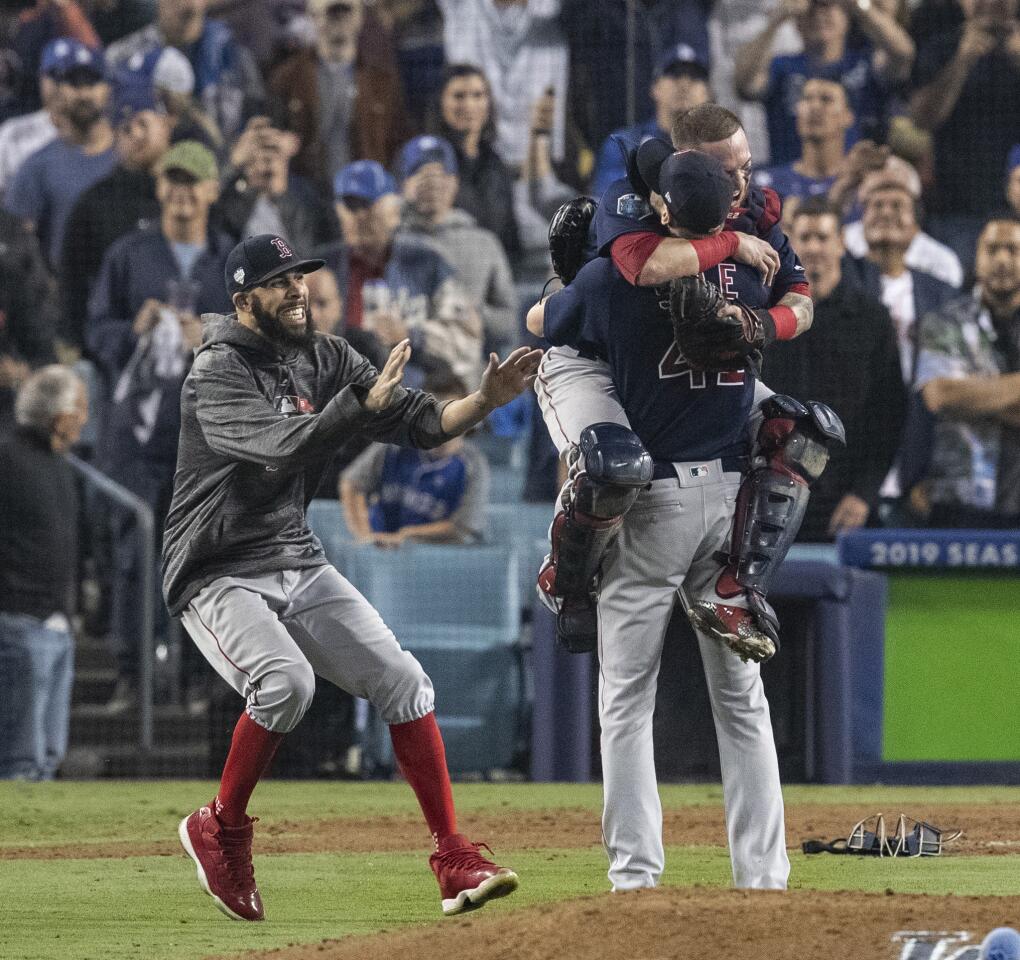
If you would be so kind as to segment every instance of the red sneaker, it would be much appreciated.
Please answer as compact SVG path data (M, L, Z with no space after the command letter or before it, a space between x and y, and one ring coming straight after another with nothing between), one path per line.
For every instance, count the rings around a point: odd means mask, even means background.
M255 818L249 818L243 827L227 827L218 820L211 805L200 808L179 824L179 838L186 852L195 861L200 885L213 899L219 909L234 920L260 921L264 919L263 905L255 882L251 851Z
M453 915L479 908L489 901L512 893L518 887L518 877L512 870L496 865L482 855L480 851L482 847L492 853L486 844L473 844L462 834L453 834L440 841L438 850L430 858L430 865L441 888L443 914Z
M709 601L699 601L691 606L689 617L693 626L709 636L725 644L744 661L764 662L775 655L777 647L773 639L764 632L751 612L743 608Z

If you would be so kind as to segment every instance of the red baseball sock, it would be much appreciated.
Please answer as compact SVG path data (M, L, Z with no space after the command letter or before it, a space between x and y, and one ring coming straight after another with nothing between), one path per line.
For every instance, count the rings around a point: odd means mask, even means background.
M437 848L440 840L457 832L456 815L442 737L433 712L408 723L390 725L389 729L396 758L401 771L416 795Z
M214 804L214 811L218 819L226 826L241 826L245 824L247 805L257 783L267 769L284 735L267 730L243 712L234 729L231 746L224 767L219 791Z

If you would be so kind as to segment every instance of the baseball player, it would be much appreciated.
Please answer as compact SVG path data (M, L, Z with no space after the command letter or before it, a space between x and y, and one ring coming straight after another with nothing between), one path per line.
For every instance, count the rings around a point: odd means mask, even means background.
M702 274L727 296L755 309L755 321L764 325L766 340L792 338L810 327L812 306L803 269L780 226L781 204L775 192L750 187L750 152L737 116L715 104L705 104L678 117L672 135L677 150L695 150L716 157L731 178L732 204L724 229L705 236L671 237L648 202L652 192L648 182L670 151L669 146L651 139L628 159L629 176L610 185L597 207L590 232L581 217L582 238L568 238L567 246L576 251L594 234L587 247L611 259L624 279L639 286L654 286L682 276ZM612 516L594 516L574 505L574 487L569 481L561 498L565 509L554 521L552 550L539 578L540 596L556 609L559 635L571 649L593 649L595 633L595 593L592 575L627 506L622 502ZM630 429L606 365L582 344L579 350L562 346L548 351L542 362L536 390L551 437L563 457L575 462L582 430L595 422L611 422ZM757 484L749 474L728 563L720 572L717 598L696 603L690 610L696 625L743 656L763 661L774 654L778 641L778 622L764 598L768 577L739 575L741 543L759 532L760 523L747 516ZM678 384L687 375L684 360L672 345L660 364ZM783 518L781 537L770 537L769 553L787 550L800 519ZM789 509L802 516L807 486L799 483ZM578 216L576 203L562 207L556 218ZM754 410L771 393L759 383ZM810 410L796 403L795 415L810 422ZM554 256L559 222L554 218L550 233ZM530 315L528 327L540 332L538 315ZM567 577L558 554L562 548L568 556ZM761 282L757 288L747 267L756 270ZM588 560L575 565L572 558L579 553ZM566 268L576 273L577 259ZM773 572L780 556L768 565Z
M373 704L389 726L397 762L419 801L435 845L430 863L440 886L444 914L457 914L514 891L518 876L483 857L478 846L458 832L443 743L433 714L433 686L413 656L402 648L370 604L327 562L321 546L306 524L305 509L333 452L356 432L385 442L429 448L461 434L532 384L541 352L520 348L501 363L493 353L476 392L441 405L430 395L400 386L411 348L406 340L396 345L379 373L341 338L313 332L304 274L322 267L322 260L300 260L281 236L259 235L236 245L226 263L226 285L237 312L229 316L207 315L205 338L182 390L182 423L178 463L163 549L165 598L205 657L247 703L235 728L217 796L180 822L179 839L196 864L199 881L223 912L234 919L259 920L265 917L250 858L254 820L245 813L249 799L282 739L299 721L312 700L316 674Z
M596 537L566 543L603 549L598 607L599 708L604 789L603 834L610 861L609 878L615 891L655 886L664 866L661 807L656 786L652 731L657 676L663 639L678 589L683 586L695 596L719 597L719 551L727 552L749 446L747 430L755 395L755 378L746 364L711 372L695 369L678 351L662 291L630 284L611 258L599 257L586 264L568 286L532 309L528 325L539 319L551 344L567 343L604 361L627 422L598 422L582 428L578 444L581 467L575 478L573 504L597 534L613 524L616 536L600 544ZM698 635L718 739L733 876L737 887L785 888L790 868L785 848L783 804L773 735L758 662L739 659L701 630ZM654 184L665 204L661 219L675 236L717 236L731 203L731 179L716 158L690 151L666 158ZM756 269L736 263L723 275L746 305L721 308L737 315L766 303L769 292ZM786 434L823 459L825 436L794 418L785 417ZM561 538L560 556L572 571L579 558L567 555ZM765 424L779 419L766 401L763 408ZM770 461L785 463L780 453L769 452ZM546 401L553 419L557 403Z

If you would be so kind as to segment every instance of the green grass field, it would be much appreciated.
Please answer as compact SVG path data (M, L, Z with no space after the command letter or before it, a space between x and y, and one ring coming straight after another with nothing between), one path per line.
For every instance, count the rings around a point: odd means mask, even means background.
M176 782L0 784L0 848L94 843L96 855L87 859L0 859L0 960L186 960L361 934L439 920L438 893L423 853L259 855L256 845L256 868L269 919L265 924L240 924L222 917L198 887L191 862L183 855L104 859L105 840L153 841L174 838L178 819L214 793L214 784ZM829 857L808 858L792 852L792 886L801 888L1020 896L1020 856L948 857L913 862ZM259 786L252 811L268 823L415 813L412 793L402 784L293 783L269 781ZM518 894L487 907L485 914L505 913L552 900L604 892L606 863L602 849L497 850L501 861L512 864L523 879ZM465 784L454 787L461 818L469 824L472 810L523 818L529 811L586 807L597 822L601 793L598 785ZM1018 803L1020 789L816 788L788 787L787 803L850 803L865 813L880 809L911 812L929 803ZM730 881L728 856L722 847L670 847L664 885L727 886ZM664 808L722 803L719 786L663 787Z

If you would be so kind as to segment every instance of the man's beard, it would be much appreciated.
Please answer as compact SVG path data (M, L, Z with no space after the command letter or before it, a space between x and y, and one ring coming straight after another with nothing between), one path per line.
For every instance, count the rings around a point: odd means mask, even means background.
M85 135L102 117L103 111L90 102L79 102L72 105L66 112L66 118L70 124L79 135Z
M315 334L310 307L307 298L303 303L305 314L305 330L300 333L295 333L288 329L279 319L276 313L265 309L256 294L252 299L252 312L259 330L265 337L280 346L307 349L311 347Z

